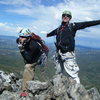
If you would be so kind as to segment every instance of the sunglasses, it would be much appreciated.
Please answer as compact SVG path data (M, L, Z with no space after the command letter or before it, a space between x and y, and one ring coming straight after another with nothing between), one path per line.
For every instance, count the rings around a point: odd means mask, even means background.
M67 17L71 18L71 15L67 14L62 14L62 17L68 16Z
M19 37L28 39L30 37L24 36L19 36Z

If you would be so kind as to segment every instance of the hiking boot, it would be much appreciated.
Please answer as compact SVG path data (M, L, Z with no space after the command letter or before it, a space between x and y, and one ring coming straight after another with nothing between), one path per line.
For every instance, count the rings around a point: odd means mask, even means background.
M27 96L27 92L25 91L23 91L20 95L20 97L26 97Z

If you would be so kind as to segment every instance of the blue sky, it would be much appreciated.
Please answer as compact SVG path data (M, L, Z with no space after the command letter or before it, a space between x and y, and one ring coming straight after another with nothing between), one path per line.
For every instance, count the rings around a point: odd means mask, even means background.
M73 22L85 21L96 20L100 19L100 0L0 0L0 35L18 36L18 34L17 34L20 30L21 29L25 27L29 28L29 29L37 34L39 34L45 41L50 42L55 41L55 38L51 38L47 39L45 34L51 31L59 26L61 22L61 15L64 10L69 10L71 11L73 16L72 21ZM77 32L76 39L76 43L77 45L81 45L93 47L99 47L100 49L100 25L92 27L91 27Z

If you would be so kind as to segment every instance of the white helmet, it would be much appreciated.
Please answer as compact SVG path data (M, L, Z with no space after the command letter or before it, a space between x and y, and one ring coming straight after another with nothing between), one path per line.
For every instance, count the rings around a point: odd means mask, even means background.
M27 37L31 36L31 32L32 33L28 28L24 28L19 32L19 36L26 37Z

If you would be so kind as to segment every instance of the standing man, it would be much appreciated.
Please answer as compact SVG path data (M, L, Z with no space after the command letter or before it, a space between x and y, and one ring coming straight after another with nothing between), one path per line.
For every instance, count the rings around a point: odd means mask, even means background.
M36 65L40 64L41 63L42 63L40 58L41 58L40 56L44 53L42 49L42 48L41 44L34 39L32 38L32 34L33 34L29 29L25 28L21 30L19 34L19 37L16 42L18 43L18 48L19 46L20 52L21 54L24 59L25 63L25 67L23 75L22 86L23 93L22 91L21 96L27 96L27 87L26 82L31 80L34 79L34 74Z
M57 51L58 57L56 58L58 58L56 62L57 73L59 73L63 72L63 69L65 69L65 70L69 76L75 80L77 82L75 83L80 83L80 80L78 76L79 67L78 66L75 59L75 55L74 51L75 47L75 35L77 31L77 30L84 29L84 28L100 24L100 20L91 21L74 23L70 23L71 18L72 20L72 15L70 11L64 11L62 14L62 22L60 26L51 32L47 34L47 38L48 37L56 35L56 43L55 43Z

